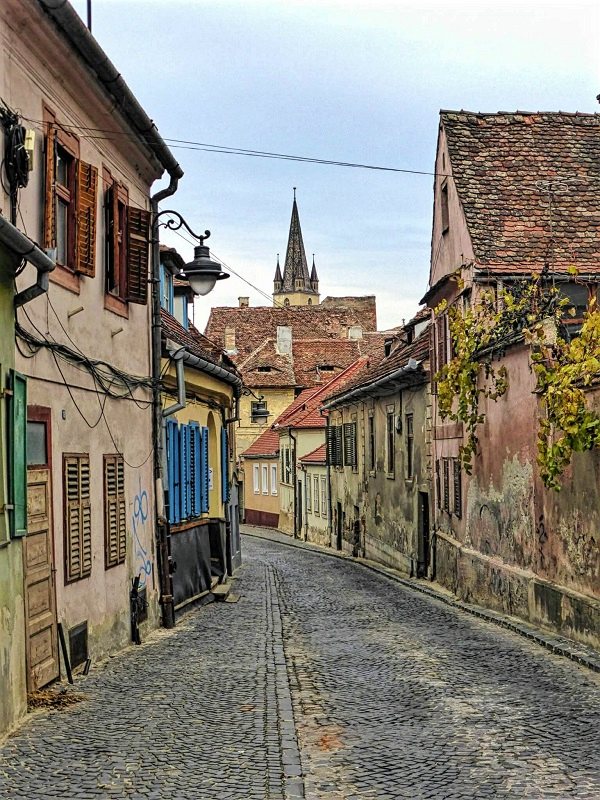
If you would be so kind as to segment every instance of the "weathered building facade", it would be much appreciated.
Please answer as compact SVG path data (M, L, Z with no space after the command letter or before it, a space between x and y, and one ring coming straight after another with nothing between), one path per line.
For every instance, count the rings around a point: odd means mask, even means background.
M166 515L169 526L169 551L172 568L172 590L175 612L181 611L210 591L214 584L230 576L241 561L237 519L230 518L229 505L235 441L229 433L242 389L242 381L231 360L193 327L188 318L188 297L184 280L174 278L183 264L175 250L161 250L161 283L167 288L174 279L180 284L171 291L162 291L162 333L163 355L162 367L163 417L167 484L166 499ZM183 299L178 305L174 300L177 294Z
M152 419L151 315L148 300L151 184L165 172L183 173L121 77L69 3L7 0L0 10L0 93L8 108L3 114L3 177L2 202L20 228L57 262L47 282L33 263L18 270L17 289L23 293L16 312L17 368L27 385L27 507L24 525L24 618L28 690L44 685L59 676L58 624L64 629L68 654L74 665L101 657L125 645L131 638L131 582L137 578L136 604L143 629L158 621ZM89 134L95 128L114 133L100 138Z
M479 446L469 476L461 469L459 455L467 433L463 422L441 417L437 394L433 399L434 460L436 477L435 528L436 578L462 597L554 629L595 646L600 642L600 551L597 544L600 521L600 449L575 454L563 477L560 493L544 487L537 462L537 437L544 410L538 396L531 347L520 335L499 349L492 366L506 369L507 391L499 399L480 398ZM467 311L488 290L497 296L523 279L557 287L572 305L575 319L560 334L567 337L576 335L590 297L598 297L598 260L600 233L596 220L597 201L590 187L599 177L598 149L600 118L592 114L473 114L465 112L442 112L437 149L430 287L425 299L435 313L435 367L437 371L454 356L448 325L448 309L454 306ZM593 381L586 391L588 407L598 409L598 390ZM578 180L562 185L557 176L577 172Z
M429 342L428 313L421 313L389 344L390 352L386 357L325 404L329 414L327 437L332 519L332 545L348 553L365 557L398 569L409 575L427 576L430 562L429 518L431 473L430 452L431 413L429 382Z

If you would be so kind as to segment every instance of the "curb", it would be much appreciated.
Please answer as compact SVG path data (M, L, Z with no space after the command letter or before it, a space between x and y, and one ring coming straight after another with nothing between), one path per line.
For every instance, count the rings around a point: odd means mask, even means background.
M349 561L358 564L411 590L419 592L478 618L511 631L537 644L556 655L562 656L597 673L600 673L600 653L576 644L563 637L544 633L540 629L497 612L462 601L455 597L437 590L430 585L424 585L416 580L402 577L395 571L365 559L351 556L319 545L292 539L288 542L256 531L244 530L241 534L290 547L306 550L332 558ZM282 536L289 535L276 531Z

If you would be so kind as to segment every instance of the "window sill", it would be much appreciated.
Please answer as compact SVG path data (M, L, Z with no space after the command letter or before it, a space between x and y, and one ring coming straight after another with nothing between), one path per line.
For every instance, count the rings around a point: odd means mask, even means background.
M127 302L121 298L108 293L104 295L104 308L124 318L129 318L129 308Z
M395 480L395 472L387 472L386 474L386 478L390 480Z
M57 263L55 269L49 273L49 280L54 283L78 295L80 294L80 279L78 275L66 267Z

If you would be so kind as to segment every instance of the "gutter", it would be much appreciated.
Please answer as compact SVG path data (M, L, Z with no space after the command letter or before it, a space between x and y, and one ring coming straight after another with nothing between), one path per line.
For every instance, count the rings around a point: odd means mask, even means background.
M334 408L338 405L344 404L353 399L363 397L369 394L376 388L404 376L417 373L418 368L422 366L422 362L409 357L408 364L391 373L382 377L366 386L362 386L345 393L339 396L328 403L323 404L324 409Z
M236 400L240 397L242 391L243 383L242 379L234 375L220 366L212 363L206 359L193 355L183 347L183 353L181 357L185 364L193 368L199 369L222 380L233 387L234 391L234 396Z
M48 291L49 281L49 273L55 269L55 262L50 258L28 237L0 214L0 242L4 245L20 259L24 259L33 265L38 272L36 283L16 294L14 300L15 307L23 306L38 296Z
M114 100L118 111L128 121L135 132L139 134L163 167L174 177L180 179L183 175L183 171L160 135L155 124L148 116L116 68L87 28L75 10L67 0L37 0L45 13L53 20L84 62L95 75L106 91Z

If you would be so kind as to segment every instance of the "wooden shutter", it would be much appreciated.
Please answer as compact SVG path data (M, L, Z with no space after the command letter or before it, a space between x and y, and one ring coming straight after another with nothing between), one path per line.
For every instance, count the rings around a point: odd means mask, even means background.
M168 483L168 519L171 524L176 523L180 521L179 516L180 509L179 486L179 439L178 424L175 420L167 419L167 461Z
M435 466L435 479L437 506L440 510L442 507L441 485L440 472L440 461L436 459Z
M209 431L208 427L202 427L201 448L201 483L202 487L201 510L205 513L209 511Z
M343 466L343 430L341 425L337 425L339 426L335 426L335 435L334 433L335 441L334 445L335 459L335 465L339 466Z
M459 518L461 518L462 512L462 492L461 469L460 459L453 459L453 510L455 515Z
M98 174L97 168L80 160L77 167L77 217L76 240L76 271L90 277L95 277L96 224L96 209Z
M200 441L200 428L198 422L192 422L189 424L190 432L190 506L189 512L191 516L199 516L201 512L201 484L200 461L201 448Z
M147 303L148 291L149 234L150 230L150 213L145 210L127 206L127 299L131 302L145 305Z
M12 537L21 537L27 534L27 471L26 448L27 394L27 385L26 378L15 371L11 371L11 381L12 395L9 402L9 450L10 456L9 479L9 494L12 507L10 514L10 533Z
M326 428L326 442L327 464L330 465L334 465L334 429L331 425Z
M228 462L228 444L227 429L223 427L221 430L221 498L223 503L227 503L229 500L229 485Z
M446 362L447 345L446 332L446 316L441 316L436 321L437 356L436 363L437 371L441 370Z
M124 463L122 455L104 455L104 498L105 520L105 567L109 568L124 562L126 554L126 510L124 480Z
M444 457L443 462L443 509L449 513L450 511L450 499L449 476L449 459Z
M65 553L66 583L71 582L89 576L92 567L91 528L90 484L90 470L89 455L81 455L63 456L63 471L65 514Z
M344 423L343 427L344 447L344 464L347 466L355 467L357 462L356 453L356 423L353 422L349 423Z
M181 486L181 512L180 510L181 519L186 519L190 513L191 477L190 444L190 426L183 423L180 427L180 464Z
M49 124L45 144L45 162L43 235L44 247L48 250L56 248L56 222L55 199L56 152L56 128L51 124Z

